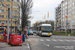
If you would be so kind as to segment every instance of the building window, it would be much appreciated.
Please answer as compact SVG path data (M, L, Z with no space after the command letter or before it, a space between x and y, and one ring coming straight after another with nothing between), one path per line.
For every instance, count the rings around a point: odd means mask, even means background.
M4 18L4 15L0 15L0 18Z
M4 13L4 10L1 10L1 13Z
M5 0L8 2L10 2L10 0Z
M16 24L16 21L13 21L13 24Z
M4 10L1 10L2 13L4 13Z
M0 6L0 7L4 7L1 3Z
M7 20L6 23L7 25Z
M11 11L14 13L17 13L17 11L15 10Z
M5 21L2 21L3 24L5 24Z
M6 23L7 25L7 20ZM10 25L10 20L9 23Z
M13 2L17 2L17 0L12 0Z
M16 5L11 6L14 8L18 8L18 6Z
M6 10L6 13L8 13L8 10Z
M1 25L1 20L0 23Z
M16 19L18 17L16 16L12 16L12 18Z
M0 1L4 1L5 0L0 0Z
M11 6L8 4L5 6L8 8Z

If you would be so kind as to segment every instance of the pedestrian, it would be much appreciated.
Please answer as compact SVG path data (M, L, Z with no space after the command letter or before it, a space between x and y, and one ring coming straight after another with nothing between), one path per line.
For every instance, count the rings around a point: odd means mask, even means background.
M28 35L29 37L30 30L28 28Z
M27 30L25 28L24 33L25 36L27 31Z

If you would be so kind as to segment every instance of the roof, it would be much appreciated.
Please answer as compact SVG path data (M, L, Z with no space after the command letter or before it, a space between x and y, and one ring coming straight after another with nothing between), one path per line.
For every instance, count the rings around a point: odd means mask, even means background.
M39 26L51 26L51 24L42 24Z

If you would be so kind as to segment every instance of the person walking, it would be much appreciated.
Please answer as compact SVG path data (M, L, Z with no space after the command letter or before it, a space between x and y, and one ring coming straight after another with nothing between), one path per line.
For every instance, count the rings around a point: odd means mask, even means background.
M29 37L30 30L28 28L28 35Z

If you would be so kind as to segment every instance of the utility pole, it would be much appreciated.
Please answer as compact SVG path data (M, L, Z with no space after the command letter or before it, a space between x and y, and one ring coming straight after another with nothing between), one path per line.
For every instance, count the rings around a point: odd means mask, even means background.
M7 26L7 34L8 32L7 37L7 44L9 41L9 22L10 12L10 8L8 8L8 15L7 19L8 17Z
M10 8L8 4L8 13L7 20L8 18L7 25L7 44L9 41L9 24L10 12ZM2 4L3 6L7 8L7 7ZM2 2L1 1L1 3L2 3Z

